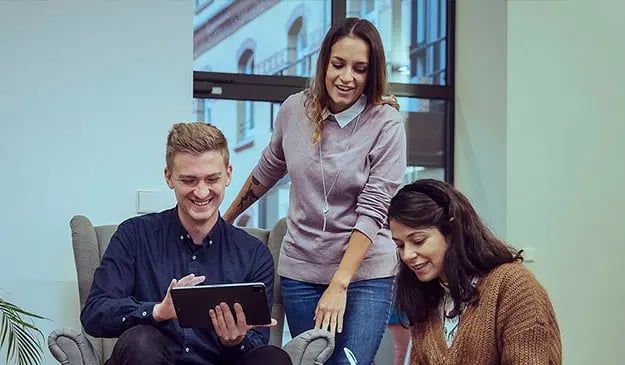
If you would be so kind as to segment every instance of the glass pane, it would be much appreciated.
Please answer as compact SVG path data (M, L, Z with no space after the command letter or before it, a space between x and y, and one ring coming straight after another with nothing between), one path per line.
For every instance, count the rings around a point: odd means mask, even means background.
M269 0L259 1L237 0L195 0L194 29L194 71L205 71L273 75L294 75L308 77L313 72L320 44L331 23L330 0L291 0L287 1Z
M444 180L445 174L445 126L447 102L443 100L408 98L399 97L400 110L405 121L407 140L407 165L404 183L408 183L421 178L432 178Z
M369 19L379 30L385 50L388 67L389 81L400 83L410 83L446 85L446 57L447 35L446 30L447 0L347 0L346 6L347 16Z
M233 167L232 181L226 192L220 211L224 212L234 199L242 186L245 180L256 164L263 149L269 141L272 131L272 124L280 105L279 103L260 102L214 99L193 99L193 118L197 121L202 121L213 124L223 132L229 143L230 155L230 162ZM281 217L286 216L288 205L288 195L290 183L288 177L279 183L258 202L241 215L235 223L243 226L261 228L272 228Z

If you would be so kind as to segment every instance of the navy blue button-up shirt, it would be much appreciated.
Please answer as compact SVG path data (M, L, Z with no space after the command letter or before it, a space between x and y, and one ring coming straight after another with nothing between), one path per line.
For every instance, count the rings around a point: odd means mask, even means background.
M222 345L213 329L181 328L176 320L157 322L152 317L153 306L163 300L172 278L180 279L188 274L203 275L207 278L203 284L219 284L249 282L263 282L267 286L268 305L272 306L274 265L272 257L267 247L258 239L227 223L220 217L201 245L195 245L179 219L176 207L162 212L131 218L120 224L113 236L99 266L95 271L93 283L81 315L81 321L86 332L95 337L119 337L126 329L139 324L151 324L173 341L171 350L178 362L192 364L219 364L231 362L248 349L267 344L269 340L269 328L259 328L249 331L241 344L230 347Z

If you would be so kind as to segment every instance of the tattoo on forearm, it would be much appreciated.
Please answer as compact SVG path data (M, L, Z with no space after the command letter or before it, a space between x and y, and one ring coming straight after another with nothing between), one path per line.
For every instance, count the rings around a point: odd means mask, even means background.
M254 193L253 189L253 185L260 185L260 182L253 176L252 175L251 180L252 180L249 186L248 190L245 194L241 199L238 205L238 208L242 209L247 208L243 205L245 204L249 204L250 205L260 198Z

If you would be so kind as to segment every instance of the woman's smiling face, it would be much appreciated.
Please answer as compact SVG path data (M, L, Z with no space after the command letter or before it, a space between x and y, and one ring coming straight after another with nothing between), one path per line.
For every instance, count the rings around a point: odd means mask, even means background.
M394 219L390 219L389 223L393 239L396 244L400 258L417 276L420 281L425 282L439 278L443 282L447 281L445 269L445 255L449 245L444 235L436 227L422 228L415 228L407 226Z
M329 108L332 113L338 113L348 108L358 99L365 89L368 77L369 55L369 47L367 43L360 38L353 36L345 36L337 41L331 48L329 62L327 66L325 78L325 86L330 102Z

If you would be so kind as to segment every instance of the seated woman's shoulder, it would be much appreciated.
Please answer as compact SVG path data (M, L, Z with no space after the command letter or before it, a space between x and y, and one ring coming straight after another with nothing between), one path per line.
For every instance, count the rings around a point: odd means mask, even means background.
M489 276L493 275L502 276L517 277L515 278L529 276L533 277L533 275L524 263L518 261L514 261L516 262L505 263L495 268L488 274Z
M523 262L516 261L515 262L505 263L493 269L491 273L507 273L515 275L522 275L531 274L530 270L526 266Z
M513 288L516 290L528 290L535 291L537 290L544 291L542 286L528 267L524 264L520 262L509 263L503 264L492 270L487 276L493 282L499 282L502 288Z

